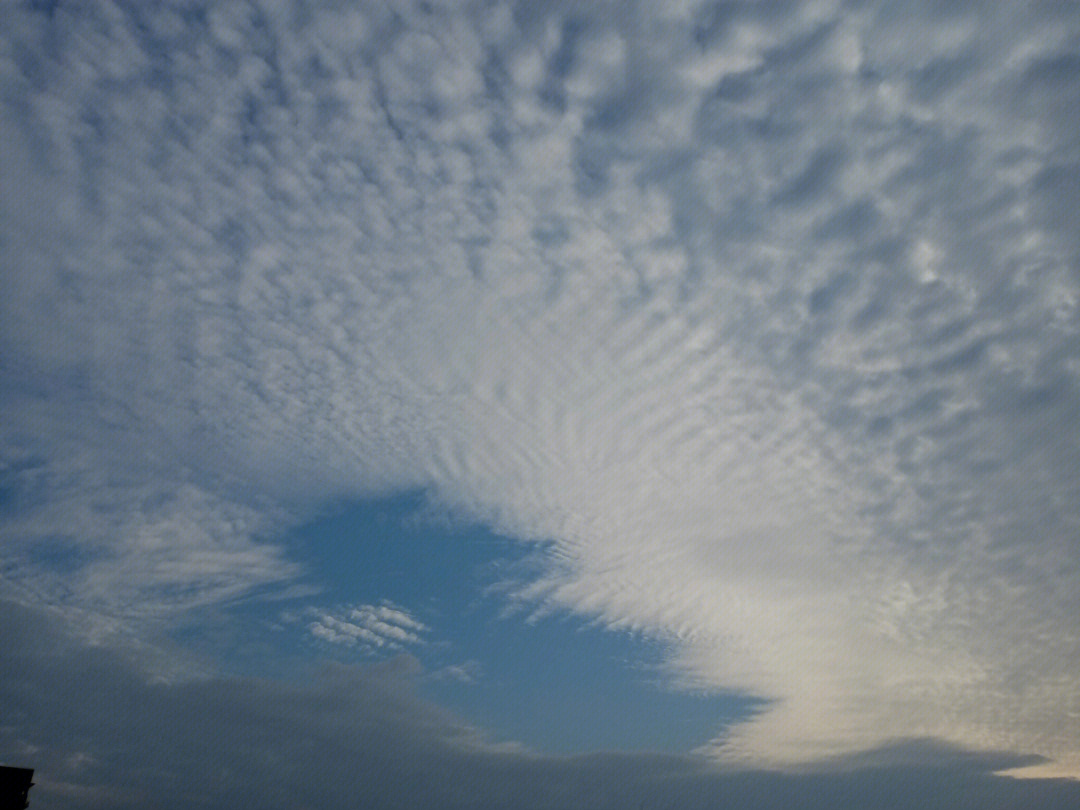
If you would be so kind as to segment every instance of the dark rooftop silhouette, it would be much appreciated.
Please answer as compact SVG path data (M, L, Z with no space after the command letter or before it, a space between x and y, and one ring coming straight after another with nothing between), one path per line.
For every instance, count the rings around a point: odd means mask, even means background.
M25 810L28 806L28 791L33 785L32 779L34 771L31 769L14 767L0 766L0 810Z

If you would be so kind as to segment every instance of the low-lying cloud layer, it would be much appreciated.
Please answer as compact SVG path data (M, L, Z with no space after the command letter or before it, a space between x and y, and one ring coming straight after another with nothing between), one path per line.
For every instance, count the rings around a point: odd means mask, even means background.
M451 507L525 540L554 540L551 569L516 596L671 640L670 677L679 683L747 691L775 702L709 749L727 762L785 768L915 737L1048 756L1044 771L1080 774L1080 509L1080 199L1080 7L1059 3L821 2L766 3L413 3L7 4L0 10L0 252L4 268L0 306L4 593L23 604L59 605L100 637L170 626L183 612L297 577L272 535L322 504L422 485Z
M700 759L673 756L600 754L574 757L539 757L493 742L455 717L421 700L412 689L418 664L405 656L368 667L333 665L299 682L212 678L182 682L148 680L146 671L109 649L73 642L49 615L0 602L0 636L5 642L5 666L0 672L0 702L19 706L18 729L0 725L0 757L34 758L37 768L31 804L58 808L174 808L256 806L269 809L298 807L343 808L495 808L602 810L630 807L735 808L835 808L869 800L881 808L1075 807L1080 784L1064 780L1019 781L990 775L990 770L1027 763L1032 758L1006 754L967 754L917 740L855 760L826 763L815 776L787 776L763 771L721 776Z

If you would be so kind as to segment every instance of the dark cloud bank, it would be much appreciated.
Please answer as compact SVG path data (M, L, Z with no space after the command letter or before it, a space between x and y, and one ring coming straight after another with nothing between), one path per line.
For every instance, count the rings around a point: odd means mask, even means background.
M56 617L9 603L0 608L0 642L5 650L0 695L6 721L0 729L0 758L38 768L34 805L53 808L187 808L191 807L334 808L658 808L1075 808L1080 802L1080 782L1069 780L1017 780L990 771L1038 761L1038 757L1009 754L973 754L916 740L798 774L757 771L721 774L708 772L702 762L686 756L605 753L560 758L498 749L451 715L423 701L413 691L409 676L419 665L405 657L372 666L329 666L313 677L297 682L215 677L183 682L156 681L117 651L71 639Z

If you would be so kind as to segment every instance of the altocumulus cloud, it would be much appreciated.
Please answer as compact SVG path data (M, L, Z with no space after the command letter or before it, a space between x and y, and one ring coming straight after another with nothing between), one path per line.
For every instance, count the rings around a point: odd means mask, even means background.
M771 706L701 752L728 764L787 768L880 747L897 738L933 738L964 749L1020 751L1046 757L1036 772L1080 775L1080 573L1078 569L1080 372L1078 349L1080 6L1053 2L978 4L912 2L654 3L7 3L0 11L0 202L4 595L22 605L52 605L99 640L150 636L197 608L293 581L300 573L271 538L324 504L422 486L448 506L518 538L553 542L552 566L514 596L669 641L672 682L771 697Z
M362 605L342 611L326 611L312 608L313 621L308 624L308 630L315 637L335 644L358 645L369 650L377 648L398 649L407 644L416 644L422 641L419 634L427 628L402 609L385 604L380 606Z

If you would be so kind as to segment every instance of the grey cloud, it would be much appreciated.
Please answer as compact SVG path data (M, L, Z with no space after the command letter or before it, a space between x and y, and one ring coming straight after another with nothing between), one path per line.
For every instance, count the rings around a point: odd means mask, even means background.
M66 807L350 807L537 808L699 807L778 808L830 808L870 802L879 807L1071 808L1080 796L1080 784L1063 780L1016 780L993 776L989 771L1029 763L1033 758L1014 754L974 753L913 741L847 760L819 764L800 776L760 772L711 773L701 760L679 756L601 753L571 757L552 757L501 749L456 718L424 702L413 690L418 665L404 657L369 667L331 667L301 682L215 677L179 682L150 681L137 664L106 647L91 647L70 638L53 617L6 602L0 612L0 637L5 647L5 667L0 678L0 699L19 708L0 730L0 757L37 768L34 804Z

